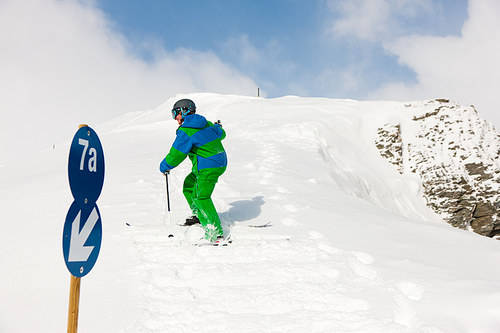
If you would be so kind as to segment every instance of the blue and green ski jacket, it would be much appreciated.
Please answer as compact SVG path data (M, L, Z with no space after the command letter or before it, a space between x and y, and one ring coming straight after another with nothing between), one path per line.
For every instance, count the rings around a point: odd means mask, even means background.
M160 165L160 172L164 173L176 167L188 156L193 164L192 171L196 173L200 172L205 169L214 168L222 168L227 166L227 156L221 141L225 138L226 134L219 124L214 124L201 115L195 114L185 116L183 124L176 130L176 138L168 154L162 161Z

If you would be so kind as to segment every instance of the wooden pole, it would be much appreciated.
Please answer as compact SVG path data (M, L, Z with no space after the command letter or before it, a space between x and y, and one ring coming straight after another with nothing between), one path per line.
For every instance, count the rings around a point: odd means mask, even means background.
M70 292L69 305L67 333L77 333L78 321L79 306L80 290L81 278L76 277L71 274Z
M77 333L78 327L79 302L80 296L80 292L81 278L76 277L71 274L70 291L69 303L68 318L67 333ZM89 126L87 124L80 124L78 128Z

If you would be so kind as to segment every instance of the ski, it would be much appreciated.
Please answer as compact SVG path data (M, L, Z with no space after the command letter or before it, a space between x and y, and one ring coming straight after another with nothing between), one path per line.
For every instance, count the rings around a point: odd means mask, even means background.
M200 223L199 219L195 216L193 216L186 218L187 219L183 222L178 222L177 224L180 226L184 227L188 227L192 225L200 225Z
M199 226L201 227L201 224L199 223L193 223L193 224L182 222L178 222L177 225L181 227Z
M231 244L232 243L232 239L228 238L225 239L217 240L213 243L213 246L227 246Z
M266 222L268 223L257 225L247 225L247 227L258 228L264 228L269 226L273 226L269 224L272 222Z
M228 238L223 239L223 238L212 241L214 242L208 241L203 239L198 242L193 244L194 245L199 247L208 246L227 246L232 243L232 238L231 240L229 236Z
M198 222L194 222L188 221L184 222L178 222L177 225L181 227L184 227L197 226L201 227L201 224ZM271 227L271 221L268 222L263 224L255 224L245 225L246 227L255 228L260 228Z

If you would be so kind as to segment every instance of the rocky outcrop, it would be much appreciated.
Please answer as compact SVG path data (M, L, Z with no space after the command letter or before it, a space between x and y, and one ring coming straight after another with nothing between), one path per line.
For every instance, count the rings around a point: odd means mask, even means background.
M379 129L378 136L375 143L383 157L396 166L400 172L413 172L420 176L424 190L424 196L428 205L446 221L455 227L463 229L471 227L474 232L490 237L500 236L500 138L492 125L481 117L472 106L463 106L447 100L434 100L406 105L407 111L412 114L411 121L405 124L387 124Z
M391 164L395 165L400 173L403 173L403 160L402 151L403 147L402 145L401 128L400 124L387 124L386 126L379 128L378 133L378 139L376 143L377 147L380 151L381 156L388 160Z

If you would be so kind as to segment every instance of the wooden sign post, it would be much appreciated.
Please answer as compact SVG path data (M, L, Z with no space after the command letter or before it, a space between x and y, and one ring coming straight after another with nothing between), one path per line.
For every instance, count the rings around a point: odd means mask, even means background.
M81 278L71 275L70 292L69 305L67 333L77 333L78 324L79 302L80 294L80 290Z
M75 200L68 210L63 230L63 254L66 265L71 274L67 333L77 333L78 325L80 292L81 278L90 272L96 261L100 250L102 238L102 224L100 214L96 202L102 190L104 179L104 156L101 144L96 132L85 124L80 126L72 141L68 161L68 175L71 191Z

